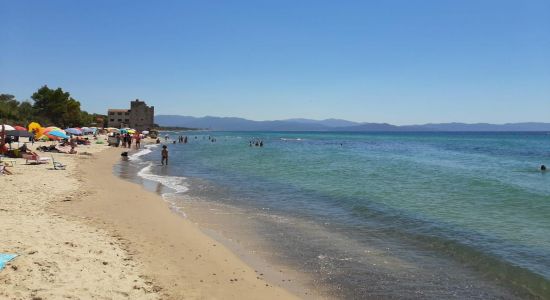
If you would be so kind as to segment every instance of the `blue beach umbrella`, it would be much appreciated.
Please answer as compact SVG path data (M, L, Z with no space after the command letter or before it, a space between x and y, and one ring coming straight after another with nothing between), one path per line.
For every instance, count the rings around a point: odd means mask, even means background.
M49 135L64 139L68 139L70 137L68 136L62 132L57 130L53 130L47 133L49 134Z
M88 127L82 127L81 130L83 134L92 133L96 132L95 131L95 129Z
M66 131L66 132L70 134L77 135L82 135L82 131L78 129L74 128L68 128L64 130Z

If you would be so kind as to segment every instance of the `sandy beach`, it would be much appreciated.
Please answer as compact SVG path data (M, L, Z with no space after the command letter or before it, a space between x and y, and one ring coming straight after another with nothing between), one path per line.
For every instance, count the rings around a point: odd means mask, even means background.
M52 164L28 165L20 158L11 169L14 175L0 176L2 191L0 195L0 253L14 253L19 255L0 272L0 298L9 299L291 299L296 297L284 289L265 280L263 276L245 263L227 248L203 233L197 225L171 211L162 198L138 185L118 178L112 172L112 167L120 158L121 149L108 147L103 144L78 147L79 152L87 152L92 155L74 155L54 154L55 159L68 165L67 170L52 170Z

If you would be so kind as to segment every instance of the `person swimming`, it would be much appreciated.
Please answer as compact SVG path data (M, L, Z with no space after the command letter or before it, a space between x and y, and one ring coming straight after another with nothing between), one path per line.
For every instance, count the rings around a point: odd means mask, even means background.
M541 165L540 168L541 172L542 170L543 172L547 170L547 169L545 165Z

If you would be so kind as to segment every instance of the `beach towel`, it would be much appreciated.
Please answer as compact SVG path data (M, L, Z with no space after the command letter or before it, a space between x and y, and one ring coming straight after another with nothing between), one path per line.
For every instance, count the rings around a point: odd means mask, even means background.
M0 253L0 270L2 270L5 266L5 264L17 256L16 254Z

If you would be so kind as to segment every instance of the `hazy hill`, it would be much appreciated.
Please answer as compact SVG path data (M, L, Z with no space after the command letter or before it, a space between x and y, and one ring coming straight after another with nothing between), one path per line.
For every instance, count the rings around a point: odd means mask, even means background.
M304 119L294 119L267 121L256 121L233 117L215 117L211 116L201 117L196 117L173 115L157 115L154 122L161 126L166 127L180 127L199 128L226 131L470 131L550 131L550 123L531 122L519 123L496 124L482 123L469 124L465 123L444 123L400 126L384 123L359 123L345 120L335 119L318 120Z

